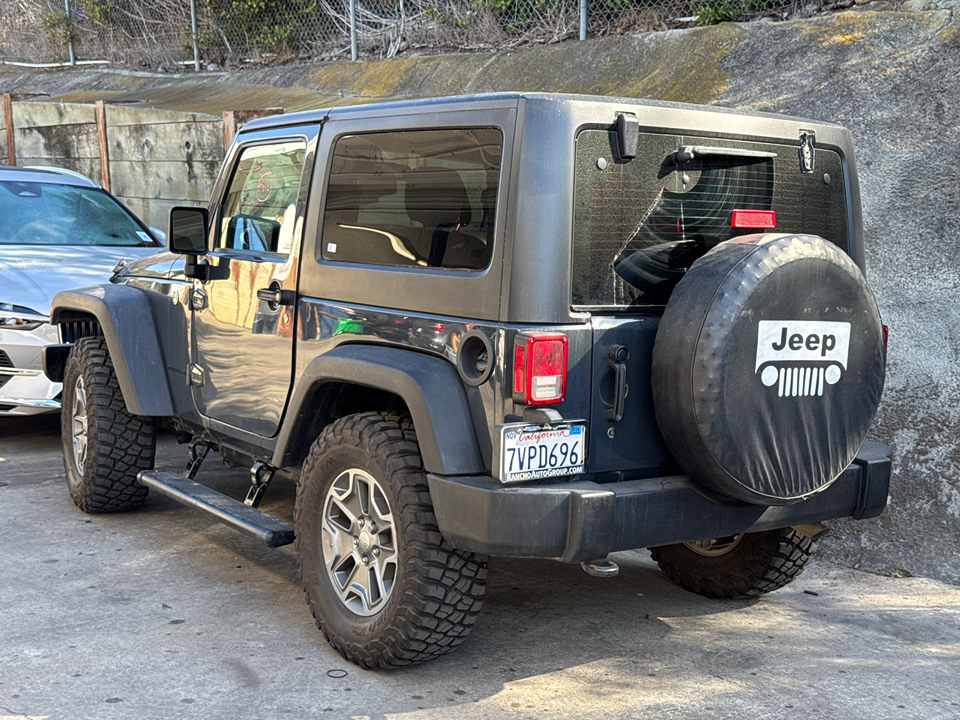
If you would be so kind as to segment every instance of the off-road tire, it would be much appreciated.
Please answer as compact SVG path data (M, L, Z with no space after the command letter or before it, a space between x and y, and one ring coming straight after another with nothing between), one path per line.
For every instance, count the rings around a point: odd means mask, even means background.
M693 263L676 287L658 325L651 366L651 391L658 425L668 450L692 480L727 498L762 506L799 504L831 485L854 460L876 416L885 380L884 330L876 302L858 265L840 248L819 236L770 233L743 236L719 244ZM792 333L789 345L763 334L767 332ZM811 333L797 351L793 344L801 333ZM828 340L839 349L836 355L828 354Z
M346 659L368 669L397 667L429 660L446 653L462 643L471 630L481 608L486 585L487 557L456 551L443 538L437 526L414 429L409 417L371 412L344 417L326 428L311 448L300 479L295 506L296 549L301 582L314 618L329 643ZM390 527L384 547L394 558L392 588L378 599L378 605L353 611L333 584L343 579L326 566L325 552L334 556L329 525L324 543L328 501L334 497L333 486L357 475L374 483L389 504ZM362 514L362 522L350 521L351 529L371 521L372 512ZM359 548L370 548L370 535L361 535ZM351 565L362 573L357 556L339 569ZM375 545L385 541L377 534Z
M137 483L137 473L154 467L156 440L155 424L151 418L134 415L127 411L104 339L100 337L81 338L71 351L65 370L61 422L66 480L71 497L80 509L91 514L132 510L142 506L149 490Z
M795 579L811 559L817 548L816 542L791 527L739 536L739 541L722 554L705 555L695 550L688 543L651 548L652 557L673 581L685 589L710 598L729 599L753 597L782 588Z

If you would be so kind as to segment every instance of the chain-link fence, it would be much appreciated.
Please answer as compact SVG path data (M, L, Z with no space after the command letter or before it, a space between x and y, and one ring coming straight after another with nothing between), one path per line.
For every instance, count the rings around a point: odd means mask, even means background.
M799 0L0 0L0 61L28 63L63 63L104 61L129 66L236 66L241 63L390 57L402 52L476 51L614 34L633 33L736 18L771 10Z

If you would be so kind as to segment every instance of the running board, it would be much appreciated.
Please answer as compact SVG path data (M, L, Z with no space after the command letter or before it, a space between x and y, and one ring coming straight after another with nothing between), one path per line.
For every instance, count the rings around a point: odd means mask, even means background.
M294 541L294 527L263 512L176 473L160 471L144 471L138 474L138 479L141 484L161 494L169 497L183 504L205 512L223 522L258 538L270 547L278 547L290 544Z

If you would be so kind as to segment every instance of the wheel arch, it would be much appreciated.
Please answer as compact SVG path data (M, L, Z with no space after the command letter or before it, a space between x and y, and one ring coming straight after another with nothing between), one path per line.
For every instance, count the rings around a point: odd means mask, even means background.
M409 414L415 427L426 471L446 475L472 474L485 472L464 388L455 368L443 359L409 350L373 345L350 344L340 346L312 360L300 374L277 438L273 463L279 467L299 468L310 446L325 426L343 416L370 410L392 410Z
M134 415L159 416L173 415L174 410L155 319L148 299L140 289L122 285L100 285L57 293L52 302L51 323L57 324L95 320L105 339L127 410Z

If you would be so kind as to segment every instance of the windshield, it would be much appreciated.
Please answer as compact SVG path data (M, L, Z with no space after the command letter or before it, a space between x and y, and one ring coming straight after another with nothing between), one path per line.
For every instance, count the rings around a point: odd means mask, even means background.
M156 242L142 224L114 198L100 189L48 183L0 181L0 244L17 245L88 245L111 246L156 246Z

